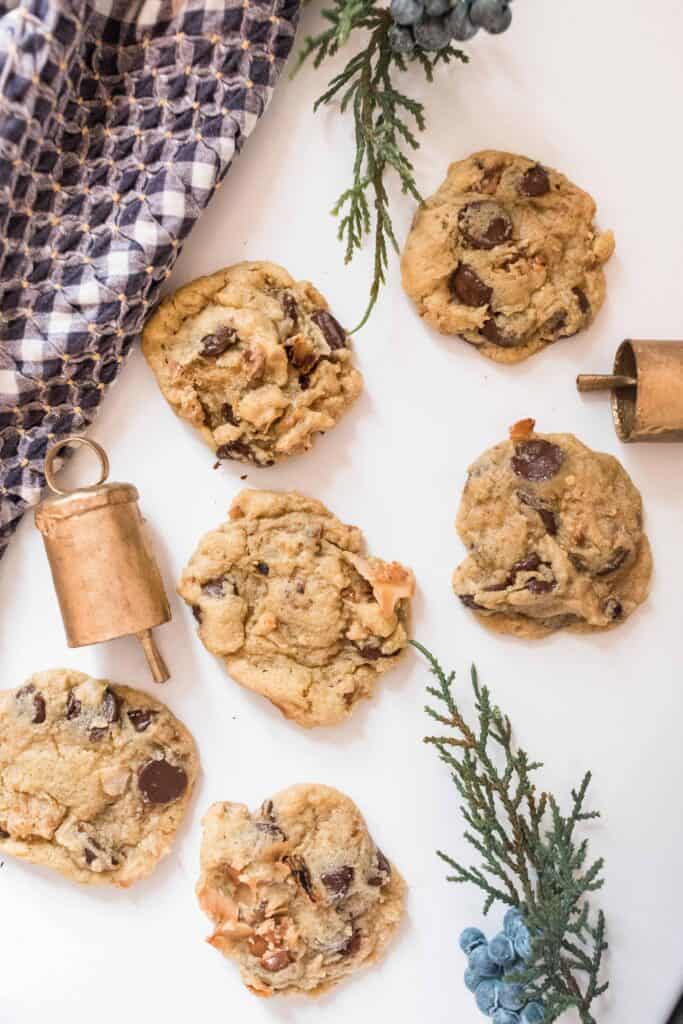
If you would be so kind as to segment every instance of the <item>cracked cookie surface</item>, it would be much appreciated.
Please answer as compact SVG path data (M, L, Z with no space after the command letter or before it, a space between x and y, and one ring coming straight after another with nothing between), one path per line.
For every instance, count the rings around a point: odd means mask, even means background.
M0 693L0 851L56 870L76 882L128 885L147 876L170 848L183 817L198 770L198 760L192 736L163 704L138 691L63 668L35 674L20 688Z
M416 304L421 317L441 333L459 335L492 360L505 363L520 361L559 339L572 336L590 323L605 299L605 277L602 268L615 249L612 232L599 233L593 223L596 207L593 199L558 172L521 156L497 151L482 151L451 165L444 183L417 211L402 257L403 289Z
M622 623L647 596L652 567L649 543L643 529L641 496L615 457L592 451L570 434L534 434L532 419L513 426L510 440L487 450L470 468L456 522L457 531L471 553L453 574L455 595L491 629L524 637L540 637L561 628L583 631L605 629Z
M293 785L266 802L252 814L244 804L215 803L206 814L201 852L201 876L196 890L200 905L216 926L209 943L239 966L244 983L256 994L295 993L318 995L358 969L377 960L403 917L405 885L400 875L374 843L356 805L342 793L325 785Z
M200 638L209 651L223 658L230 675L240 684L270 699L286 716L304 726L329 725L344 719L360 699L371 695L379 675L393 667L408 642L407 617L415 580L411 571L396 563L366 556L360 529L341 523L323 504L298 493L244 490L232 502L228 521L202 539L182 575L177 591L195 612Z
M174 412L197 428L219 457L265 466L309 449L316 433L330 430L362 391L362 375L353 367L350 338L330 312L325 298L308 282L295 282L283 268L268 262L243 262L191 282L164 299L143 330L142 348L164 395Z

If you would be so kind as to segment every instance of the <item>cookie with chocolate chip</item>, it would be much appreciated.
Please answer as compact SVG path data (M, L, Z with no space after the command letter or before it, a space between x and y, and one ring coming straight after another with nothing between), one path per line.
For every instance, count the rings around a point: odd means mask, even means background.
M329 310L325 299L309 282L296 282L283 268L268 262L244 262L191 282L164 300L145 326L141 347L167 401L178 416L192 424L220 458L266 466L309 449L316 434L331 429L360 393L363 379L353 364L350 338Z
M345 718L360 699L371 696L379 676L395 666L408 641L407 625L409 602L414 590L413 573L396 562L387 562L366 555L360 529L343 524L319 502L297 493L245 490L232 503L228 521L202 539L182 575L177 591L194 611L200 638L208 650L222 658L232 679L267 698L287 716L303 726L330 725Z
M488 450L471 466L455 525L470 554L454 573L453 585L456 596L490 628L522 637L540 637L563 627L579 631L607 629L624 622L646 598L652 570L650 547L643 529L642 500L626 471L613 456L592 451L571 434L536 434L533 420L524 420L512 427L510 439Z
M147 876L169 850L183 818L198 771L198 760L192 736L164 705L144 693L65 669L57 669L33 675L22 687L0 693L0 852L55 869L73 881L127 886Z
M520 361L559 339L571 337L591 322L606 296L603 267L615 248L612 232L599 232L593 222L596 209L593 199L558 172L522 156L485 150L451 165L442 186L417 211L402 257L403 286L425 320L442 333L460 335L490 359L506 363Z
M196 890L200 904L215 926L208 943L238 964L245 985L256 994L319 994L380 957L403 917L405 884L398 872L374 842L356 805L345 795L328 786L294 785L267 801L254 813L241 803L215 803L205 816L201 856L201 876Z

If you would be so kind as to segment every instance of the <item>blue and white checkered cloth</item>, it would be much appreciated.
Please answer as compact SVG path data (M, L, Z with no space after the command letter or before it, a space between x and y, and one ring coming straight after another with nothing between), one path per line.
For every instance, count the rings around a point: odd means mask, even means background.
M293 40L300 0L186 0L175 15L172 0L0 0L0 557L25 508L39 500L44 485L43 466L46 449L53 440L88 427L153 306L186 237L228 171L232 159L266 107Z

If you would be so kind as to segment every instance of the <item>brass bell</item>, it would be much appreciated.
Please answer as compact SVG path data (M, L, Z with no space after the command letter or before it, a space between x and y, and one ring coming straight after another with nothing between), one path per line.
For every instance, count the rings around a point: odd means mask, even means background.
M60 606L69 647L79 647L133 634L141 643L155 682L162 683L169 679L169 672L155 642L151 629L170 620L171 614L158 566L142 530L143 521L138 506L139 492L128 483L106 483L110 466L106 452L94 441L78 436L70 436L51 446L45 458L45 479L54 496L46 498L36 510L35 522L42 534ZM69 491L58 487L54 475L54 461L65 446L74 444L83 445L94 451L100 461L100 474L96 484Z
M578 391L612 390L612 413L618 437L625 442L648 441L683 441L683 341L624 340L615 356L613 375L580 374L577 378Z

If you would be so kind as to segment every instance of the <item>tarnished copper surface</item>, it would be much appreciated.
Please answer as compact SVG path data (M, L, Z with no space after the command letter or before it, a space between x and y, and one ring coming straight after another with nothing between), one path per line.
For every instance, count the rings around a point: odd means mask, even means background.
M61 441L49 450L46 460L46 480L54 495L44 500L35 513L36 524L43 537L61 610L69 647L79 647L127 635L135 635L141 643L154 679L162 683L169 678L168 670L154 640L152 628L170 620L171 614L160 573L143 528L143 521L137 504L139 495L135 487L126 483L106 483L108 464L106 453L94 441L73 435ZM54 475L54 460L67 444L86 445L98 455L102 466L97 484L69 491L57 486Z
M627 442L646 441L674 442L683 440L683 341L625 340L616 352L613 375L582 374L577 377L578 391L612 390L611 404L616 431L620 439Z

